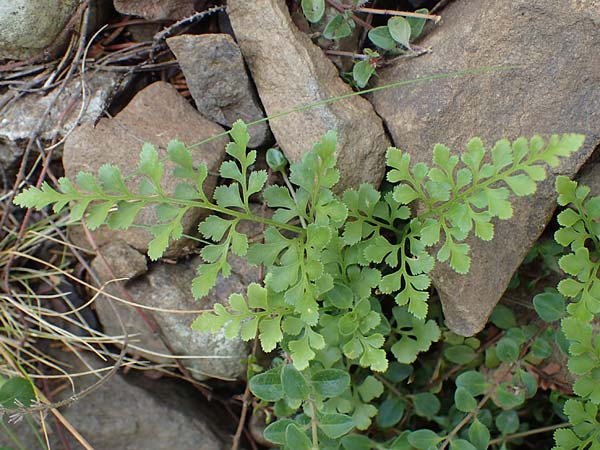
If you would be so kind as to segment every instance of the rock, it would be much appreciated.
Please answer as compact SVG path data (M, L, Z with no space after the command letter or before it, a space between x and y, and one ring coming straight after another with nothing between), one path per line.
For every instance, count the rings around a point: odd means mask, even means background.
M63 162L67 178L74 179L81 170L96 173L100 166L107 163L117 164L125 176L136 171L142 144L147 141L155 145L161 156L166 156L166 147L169 141L176 139L189 145L223 132L222 128L198 114L194 109L169 83L157 82L139 92L125 108L112 119L101 119L95 127L90 124L79 127L69 136L65 143ZM146 229L132 228L126 231L120 230L111 230L106 227L102 227L93 233L97 245L101 246L110 241L120 239L141 252L146 252L152 236ZM228 139L222 137L193 150L194 162L207 164L210 173L216 171L225 154L224 149ZM153 206L149 206L141 211L135 223L148 226L159 223ZM184 233L193 232L204 211L190 210L183 219ZM165 176L163 187L166 192L172 192L180 181L170 175L173 166L168 160L165 164ZM165 255L171 257L183 254L190 242L183 239L170 244ZM205 191L211 194L215 184L215 177L209 177L204 184ZM71 234L74 242L84 247L89 246L79 233ZM132 189L136 189L139 178L135 177L128 181Z
M136 303L152 308L160 308L172 311L194 311L211 309L216 302L224 303L233 292L244 292L247 285L253 281L257 281L257 270L249 268L240 258L232 258L232 274L228 279L219 278L216 286L210 295L200 301L195 300L191 293L191 283L196 274L196 268L202 261L197 257L187 262L183 262L176 265L155 263L147 274L125 284L126 289ZM201 333L191 329L191 324L198 313L157 312L145 309L145 314L154 318L165 338L176 355L187 356L182 361L196 379L202 380L212 377L227 379L235 379L243 376L246 371L242 361L248 357L248 345L239 339L227 340L222 333L214 334ZM148 352L170 355L170 353L163 343L150 329L135 309L125 304L114 302L117 311L130 333L136 335L130 346L131 351L156 362L172 362L171 358L157 356ZM107 298L101 297L95 303L96 311L107 335L122 335L123 332L115 318L113 310ZM101 261L96 257L91 266L97 273L101 273ZM116 296L122 296L117 288L111 284L106 288L109 293ZM101 280L107 282L111 278Z
M0 8L0 59L25 59L37 54L54 42L69 20L79 4L79 0L12 0L2 2Z
M113 278L123 278L132 279L145 273L148 269L146 258L143 254L133 248L121 240L115 240L107 243L100 249L101 255L95 258L92 264L93 268L100 279L105 280L109 280Z
M81 110L81 93L82 89L80 76L70 81L60 97L55 102L51 109L39 136L43 144L49 144L54 138L61 139L65 136L79 123L93 123L103 112L106 104L120 78L120 74L101 72L86 75L85 85L87 94L87 99L81 118L79 118ZM14 167L17 161L21 156L31 134L36 128L45 111L58 95L59 91L58 86L45 95L34 93L30 93L17 98L12 90L0 95L0 105L6 105L0 111L0 170L4 170Z
M262 103L268 115L273 115L287 110L330 98L351 93L352 89L340 79L334 66L308 36L299 31L292 22L284 0L229 0L228 12L239 45L250 70ZM282 150L291 161L298 161L328 130L336 130L338 135L337 159L341 175L338 190L368 182L378 186L383 176L385 168L385 153L389 143L380 120L365 99L355 96L336 102L287 115L270 121L270 127Z
M165 19L178 20L195 13L193 0L114 0L114 6L117 11L123 14L139 16L149 20L160 20Z
M441 142L460 153L471 136L480 136L490 147L497 139L570 132L588 135L583 149L549 173L548 179L540 184L535 195L516 202L513 219L497 223L493 242L470 240L473 263L467 276L456 275L446 264L439 264L434 273L434 282L441 296L447 323L452 331L467 336L481 330L493 308L502 295L523 258L545 227L555 208L554 178L558 174L573 176L600 140L600 9L597 2L571 2L539 0L521 0L513 2L489 2L476 0L469 2L452 2L444 11L444 25L434 29L422 42L423 46L432 48L434 53L381 70L378 85L476 66L521 64L519 69L419 83L402 90L381 91L373 95L373 105L388 127L396 146L411 153L413 161L431 161L433 144Z
M132 384L137 378L116 373L97 390L60 411L68 421L88 442L95 450L139 450L189 449L206 450L225 450L230 446L213 429L214 405L210 408L195 399L201 398L197 393L163 379L157 381ZM90 366L97 369L106 365L91 355L82 354L85 364L72 354L52 350L53 355L69 373L88 372ZM24 448L36 449L41 447L25 422L11 426ZM93 375L74 378L77 393L98 380ZM49 429L51 448L63 448L58 434ZM74 450L82 448L67 430L62 432ZM4 433L0 433L0 445L15 445ZM66 388L56 400L65 398L74 392ZM47 428L51 427L56 421L48 419ZM141 387L143 383L147 388Z
M233 38L226 34L204 34L200 35L182 35L167 39L167 43L175 55L185 77L192 96L199 111L206 117L224 126L231 127L237 119L242 119L246 123L264 118L257 96L246 73L241 53ZM266 121L250 127L251 139L248 145L253 148L267 144L273 139Z

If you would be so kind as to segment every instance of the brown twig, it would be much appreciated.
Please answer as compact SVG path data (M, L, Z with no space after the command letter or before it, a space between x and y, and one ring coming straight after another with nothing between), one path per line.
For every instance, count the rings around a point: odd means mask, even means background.
M328 4L337 10L343 13L348 10L352 10L352 7L348 7L339 3L335 0L326 0ZM365 21L359 17L352 11L353 20L364 28L368 30L375 28L371 24Z
M366 7L361 7L353 10L356 12L381 15L396 16L410 17L415 18L420 18L424 19L431 20L435 23L437 23L441 20L441 16L435 15L418 13L414 12L408 12L395 10L383 9L372 8Z

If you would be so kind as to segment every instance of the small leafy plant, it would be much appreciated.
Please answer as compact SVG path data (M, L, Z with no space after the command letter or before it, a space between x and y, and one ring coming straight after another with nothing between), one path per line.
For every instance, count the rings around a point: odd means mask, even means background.
M198 227L207 244L200 250L203 260L191 290L198 299L208 295L219 275L226 277L232 272L228 257L233 254L265 268L264 284L251 283L245 293L232 294L227 305L215 304L214 311L200 315L192 326L201 332L223 331L228 338L258 339L264 352L277 352L270 369L250 372L249 388L273 422L264 431L267 440L288 449L431 449L478 450L494 447L504 448L526 435L516 409L536 396L538 385L531 369L552 354L551 343L559 334L570 355L569 368L579 376L574 388L580 399L555 398L557 414L566 414L574 427L556 430L557 449L588 448L589 444L599 445L596 411L600 396L597 386L600 358L591 319L599 311L597 273L599 199L587 199L587 190L562 177L557 182L560 205L573 205L560 214L557 241L573 251L560 259L560 267L572 277L560 283L558 290L538 295L533 303L543 322L520 325L509 308L498 306L491 319L499 333L484 346L478 338L463 338L444 329L439 308L429 308L430 274L437 262L449 264L458 274L470 271L468 236L490 241L494 235L494 221L512 217L511 197L531 195L546 176L545 165L554 166L580 148L585 137L575 134L510 141L501 139L488 151L480 139L472 138L462 156L454 155L445 145L435 145L431 164L411 164L410 155L396 148L387 149L389 191L382 193L367 183L337 195L333 189L339 178L335 157L336 135L330 132L286 172L287 163L280 152L271 149L266 157L272 170L281 172L286 186L268 185L267 171L251 171L257 152L246 149L249 139L245 124L237 121L226 150L231 159L223 163L218 174L229 183L216 188L211 198L202 188L208 172L206 166L193 167L190 149L175 140L168 145L168 158L176 167L172 175L182 181L170 195L161 188L166 166L150 143L143 146L137 173L142 177L136 192L127 187L117 165L104 165L97 174L80 173L75 182L62 178L58 191L47 184L21 192L14 202L21 206L43 208L52 205L56 213L68 205L75 220L85 216L91 230L105 224L118 230L130 227L141 209L153 204L161 222L151 227L150 259L159 259L170 241L182 237L181 219L190 208L202 208L213 212ZM266 225L262 242L252 243L237 226L246 219ZM251 196L260 194L273 213L270 217L256 216L250 209ZM440 340L441 352L430 358L432 344ZM548 325L561 319L562 332ZM565 309L563 295L576 300Z
M333 41L338 41L352 35L358 23L368 29L368 37L372 44L382 52L392 55L409 54L413 52L411 42L419 37L422 33L426 20L435 16L427 16L429 12L426 8L419 9L413 13L396 13L408 16L393 15L384 26L373 27L358 18L356 14L362 12L390 13L389 11L364 8L365 0L352 0L350 5L337 4L338 13L334 14L328 21L322 33L323 38ZM359 89L365 87L376 69L382 54L366 47L363 55L353 55L360 58L354 65L352 72L352 80ZM301 7L304 15L309 22L315 24L322 22L326 14L326 0L302 0Z

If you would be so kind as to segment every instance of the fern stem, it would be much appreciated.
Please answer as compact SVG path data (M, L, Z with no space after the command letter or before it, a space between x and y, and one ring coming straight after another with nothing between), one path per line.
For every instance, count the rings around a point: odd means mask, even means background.
M514 165L505 171L496 173L496 174L480 184L476 184L470 187L448 201L444 202L439 206L435 208L432 208L417 216L418 219L421 220L438 215L442 216L444 212L452 207L459 202L465 202L466 199L475 193L490 186L495 183L501 181L526 167L534 165L535 162L542 161L537 154L532 156L524 162Z

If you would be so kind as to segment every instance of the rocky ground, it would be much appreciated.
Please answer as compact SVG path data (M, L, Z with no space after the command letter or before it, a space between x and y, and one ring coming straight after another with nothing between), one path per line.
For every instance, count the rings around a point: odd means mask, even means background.
M0 7L0 166L3 176L3 212L8 218L12 193L24 184L96 170L105 163L119 164L125 174L135 169L141 144L150 141L162 152L172 138L191 145L227 130L238 118L252 122L322 100L351 93L353 89L339 75L340 69L315 41L315 30L298 18L297 3L280 0L227 0L227 4L187 0L101 0L48 2L21 0ZM385 174L385 152L390 144L410 152L414 162L429 160L433 144L440 142L459 150L475 134L490 143L501 137L572 132L586 134L585 149L556 169L535 195L519 202L512 219L498 224L493 242L470 241L475 266L463 277L440 264L433 276L450 330L467 337L481 330L527 253L553 218L555 175L579 176L600 194L600 181L593 152L600 144L600 4L595 0L526 0L499 2L457 0L440 4L441 23L429 25L417 45L431 50L418 57L384 61L372 83L373 87L435 74L485 66L515 66L511 70L449 78L349 98L251 125L251 146L261 153L275 144L294 162L328 130L337 129L341 189L369 182L379 186ZM170 246L163 261L149 262L145 255L151 235L142 227L123 232L69 228L69 245L61 244L68 260L65 267L88 285L68 284L65 292L89 314L74 322L58 323L76 335L97 338L98 354L109 357L102 362L81 343L47 346L47 362L37 368L44 374L89 373L82 377L49 381L45 391L56 400L81 391L98 379L92 374L116 361L128 335L124 367L88 396L47 420L51 448L85 448L84 442L96 449L229 449L238 423L249 347L244 341L193 332L189 326L199 310L207 309L260 278L258 270L238 261L230 278L220 279L212 297L197 303L188 290L197 264L197 242L186 238ZM196 148L194 157L212 172L205 186L212 190L220 181L214 172L225 157L226 136ZM21 423L14 428L26 449L40 448L31 428ZM386 2L393 9L435 7L437 1ZM185 233L193 234L203 215L200 211L184 218ZM243 448L258 448L262 440L247 429L242 442ZM140 226L154 224L154 210L143 211ZM15 446L7 433L0 428L0 445ZM22 215L2 223L19 231ZM56 273L56 287L75 282ZM38 257L50 259L51 247L44 247Z

